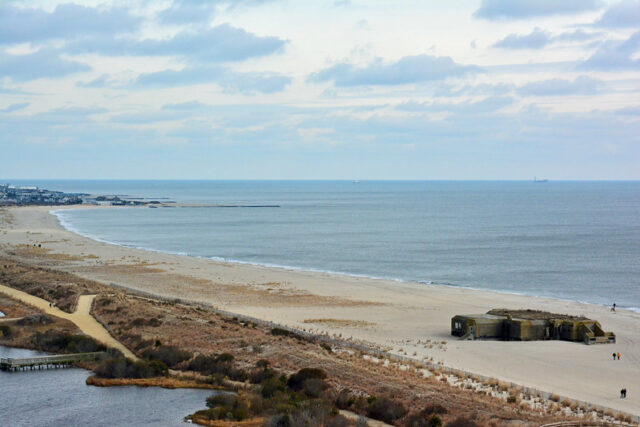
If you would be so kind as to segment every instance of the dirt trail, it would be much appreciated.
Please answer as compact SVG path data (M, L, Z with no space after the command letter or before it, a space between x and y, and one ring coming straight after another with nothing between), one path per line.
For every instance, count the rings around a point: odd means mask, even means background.
M8 296L35 307L45 313L54 316L68 320L74 323L82 332L109 347L114 348L120 351L128 358L134 360L139 360L133 353L122 344L110 335L109 333L90 313L91 306L96 295L83 295L79 297L76 311L71 314L65 312L56 307L51 307L49 302L45 300L15 289L0 284L0 291Z

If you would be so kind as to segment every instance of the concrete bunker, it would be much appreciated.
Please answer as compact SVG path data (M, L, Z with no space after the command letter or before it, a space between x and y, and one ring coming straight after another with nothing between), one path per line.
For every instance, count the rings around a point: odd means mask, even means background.
M519 310L493 309L485 314L471 315L456 315L451 320L451 334L466 339L492 338L504 340L529 341L536 340L561 340L577 342L582 342L586 344L609 343L615 343L615 334L611 332L605 332L597 321L581 316L564 315L534 310Z

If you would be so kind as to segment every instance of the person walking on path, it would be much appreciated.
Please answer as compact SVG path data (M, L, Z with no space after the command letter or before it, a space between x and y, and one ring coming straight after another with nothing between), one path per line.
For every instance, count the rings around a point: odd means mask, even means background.
M619 361L621 356L620 353L617 353L617 358Z
M626 392L627 392L626 388L623 388L621 391L621 396L622 398L626 398Z
M613 360L616 360L616 354L614 351L613 356Z

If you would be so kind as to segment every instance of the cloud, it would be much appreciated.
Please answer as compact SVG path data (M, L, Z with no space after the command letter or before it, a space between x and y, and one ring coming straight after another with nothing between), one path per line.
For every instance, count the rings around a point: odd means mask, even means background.
M494 44L493 46L506 49L536 49L547 45L550 41L550 37L548 33L537 28L532 33L525 35L511 34Z
M636 116L640 117L640 106L634 106L632 107L626 107L616 110L616 113L620 115L627 116Z
M162 110L172 110L183 111L185 110L190 111L202 109L207 108L206 105L197 101L187 101L189 102L171 104L167 104L162 107Z
M61 77L75 73L89 71L91 68L84 64L62 58L59 51L50 49L43 49L34 53L22 55L12 55L4 53L0 53L0 76L9 77L14 81L26 81L41 78L54 78Z
M418 55L416 56L406 56L395 62L386 63L379 59L364 67L359 67L346 63L342 63L312 74L308 80L312 82L327 82L332 81L334 85L339 87L373 85L399 85L439 80L481 72L480 67L469 65L462 65L455 62L449 57L439 57L427 55Z
M438 85L436 91L434 92L434 96L443 97L471 96L503 96L513 91L514 87L513 85L504 83L498 83L496 84L489 84L467 85L461 87L457 87L442 85Z
M480 8L474 13L474 17L491 20L500 19L525 19L535 17L565 14L576 14L600 8L602 6L602 2L598 0L482 0Z
M59 5L50 13L40 9L19 8L6 4L0 6L0 44L29 42L61 38L75 38L86 35L105 34L111 35L124 32L130 32L138 29L141 20L130 14L128 9L120 8L101 9L72 4L65 4Z
M595 26L610 28L636 28L640 26L640 1L622 1L624 2L617 3L608 8L599 20L594 23Z
M189 116L190 112L184 111L179 112L173 111L159 111L154 112L126 113L112 116L109 121L113 123L127 124L129 125L154 123L159 122L164 122L180 120Z
M198 32L182 31L172 38L164 40L149 39L143 40L138 40L131 38L119 38L107 37L87 38L67 44L66 50L75 53L97 53L105 55L165 56L178 56L208 62L239 61L254 57L264 56L282 51L287 42L277 37L271 36L258 36L240 28L233 27L227 24L223 24L212 28Z
M561 79L553 79L535 82L530 83L522 86L517 90L518 94L526 96L556 96L579 95L593 95L601 92L604 87L604 83L600 80L594 79L587 76L579 76L573 81Z
M431 103L408 101L397 105L396 109L401 111L416 112L449 112L459 114L472 114L489 113L514 104L514 98L507 96L492 96L479 101L474 101L455 103L439 103L435 102Z
M215 8L215 3L192 0L179 0L173 2L170 7L158 13L157 17L163 24L172 24L203 23L208 21L211 17Z
M604 35L600 32L592 32L588 33L581 29L579 29L572 32L568 32L562 33L552 38L552 42L584 42L600 38Z
M12 104L7 107L3 109L0 109L0 112L5 113L10 113L21 110L25 108L31 104L29 103L14 103L16 104Z
M225 6L229 9L233 9L245 6L256 6L273 0L210 0L206 1L198 0L175 0L168 8L159 12L157 16L161 23L166 24L180 25L185 24L207 23L211 19L217 6Z
M49 123L53 124L60 123L70 123L76 120L88 120L89 117L98 114L108 113L107 109L100 107L60 107L33 115L32 117L43 123Z
M184 119L167 130L161 127L147 126L140 115L136 124L105 121L79 110L76 116L68 109L33 115L0 115L0 144L7 156L0 156L0 169L8 176L18 176L27 165L47 176L73 176L154 178L159 168L169 171L171 178L335 178L350 177L388 179L476 179L515 178L537 174L543 169L548 176L595 179L602 177L625 179L637 179L637 159L640 154L640 122L623 112L595 110L583 113L558 113L537 108L489 110L499 102L487 99L484 107L472 102L448 106L448 115L405 114L400 110L375 110L370 114L344 114L345 107L304 108L278 105L185 105ZM602 151L603 140L620 148L615 155ZM176 114L183 107L173 106L160 107L155 111L161 115L169 111ZM147 112L147 106L141 106L131 114Z
M164 87L190 85L206 83L214 83L220 86L224 91L232 93L272 93L282 91L291 81L290 77L276 74L256 72L235 72L224 67L210 66L198 66L194 67L187 67L181 70L168 70L152 73L141 74L135 84L140 87Z
M640 66L640 60L634 56L640 48L640 31L637 31L626 40L620 41L608 41L602 44L593 55L581 64L578 68L592 70L614 71L617 70L638 70Z
M597 32L593 33L588 33L580 29L575 31L562 33L554 36L549 33L536 27L530 34L521 35L517 34L511 34L495 43L493 47L508 49L538 49L553 43L580 42L584 42L592 40L602 36L602 33Z
M115 87L119 86L106 74L104 74L99 77L88 82L80 82L76 83L76 86L86 88L98 88Z

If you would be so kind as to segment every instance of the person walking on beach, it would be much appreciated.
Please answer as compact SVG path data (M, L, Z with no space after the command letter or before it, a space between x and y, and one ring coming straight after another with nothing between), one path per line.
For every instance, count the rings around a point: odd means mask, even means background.
M620 353L617 353L617 359L620 360L620 355L621 357Z
M614 351L613 356L613 360L616 360L616 354Z
M615 301L612 306L611 311L614 311L615 312L616 305Z
M626 392L627 392L626 388L624 388L621 390L622 396L620 397L625 398L626 398Z

